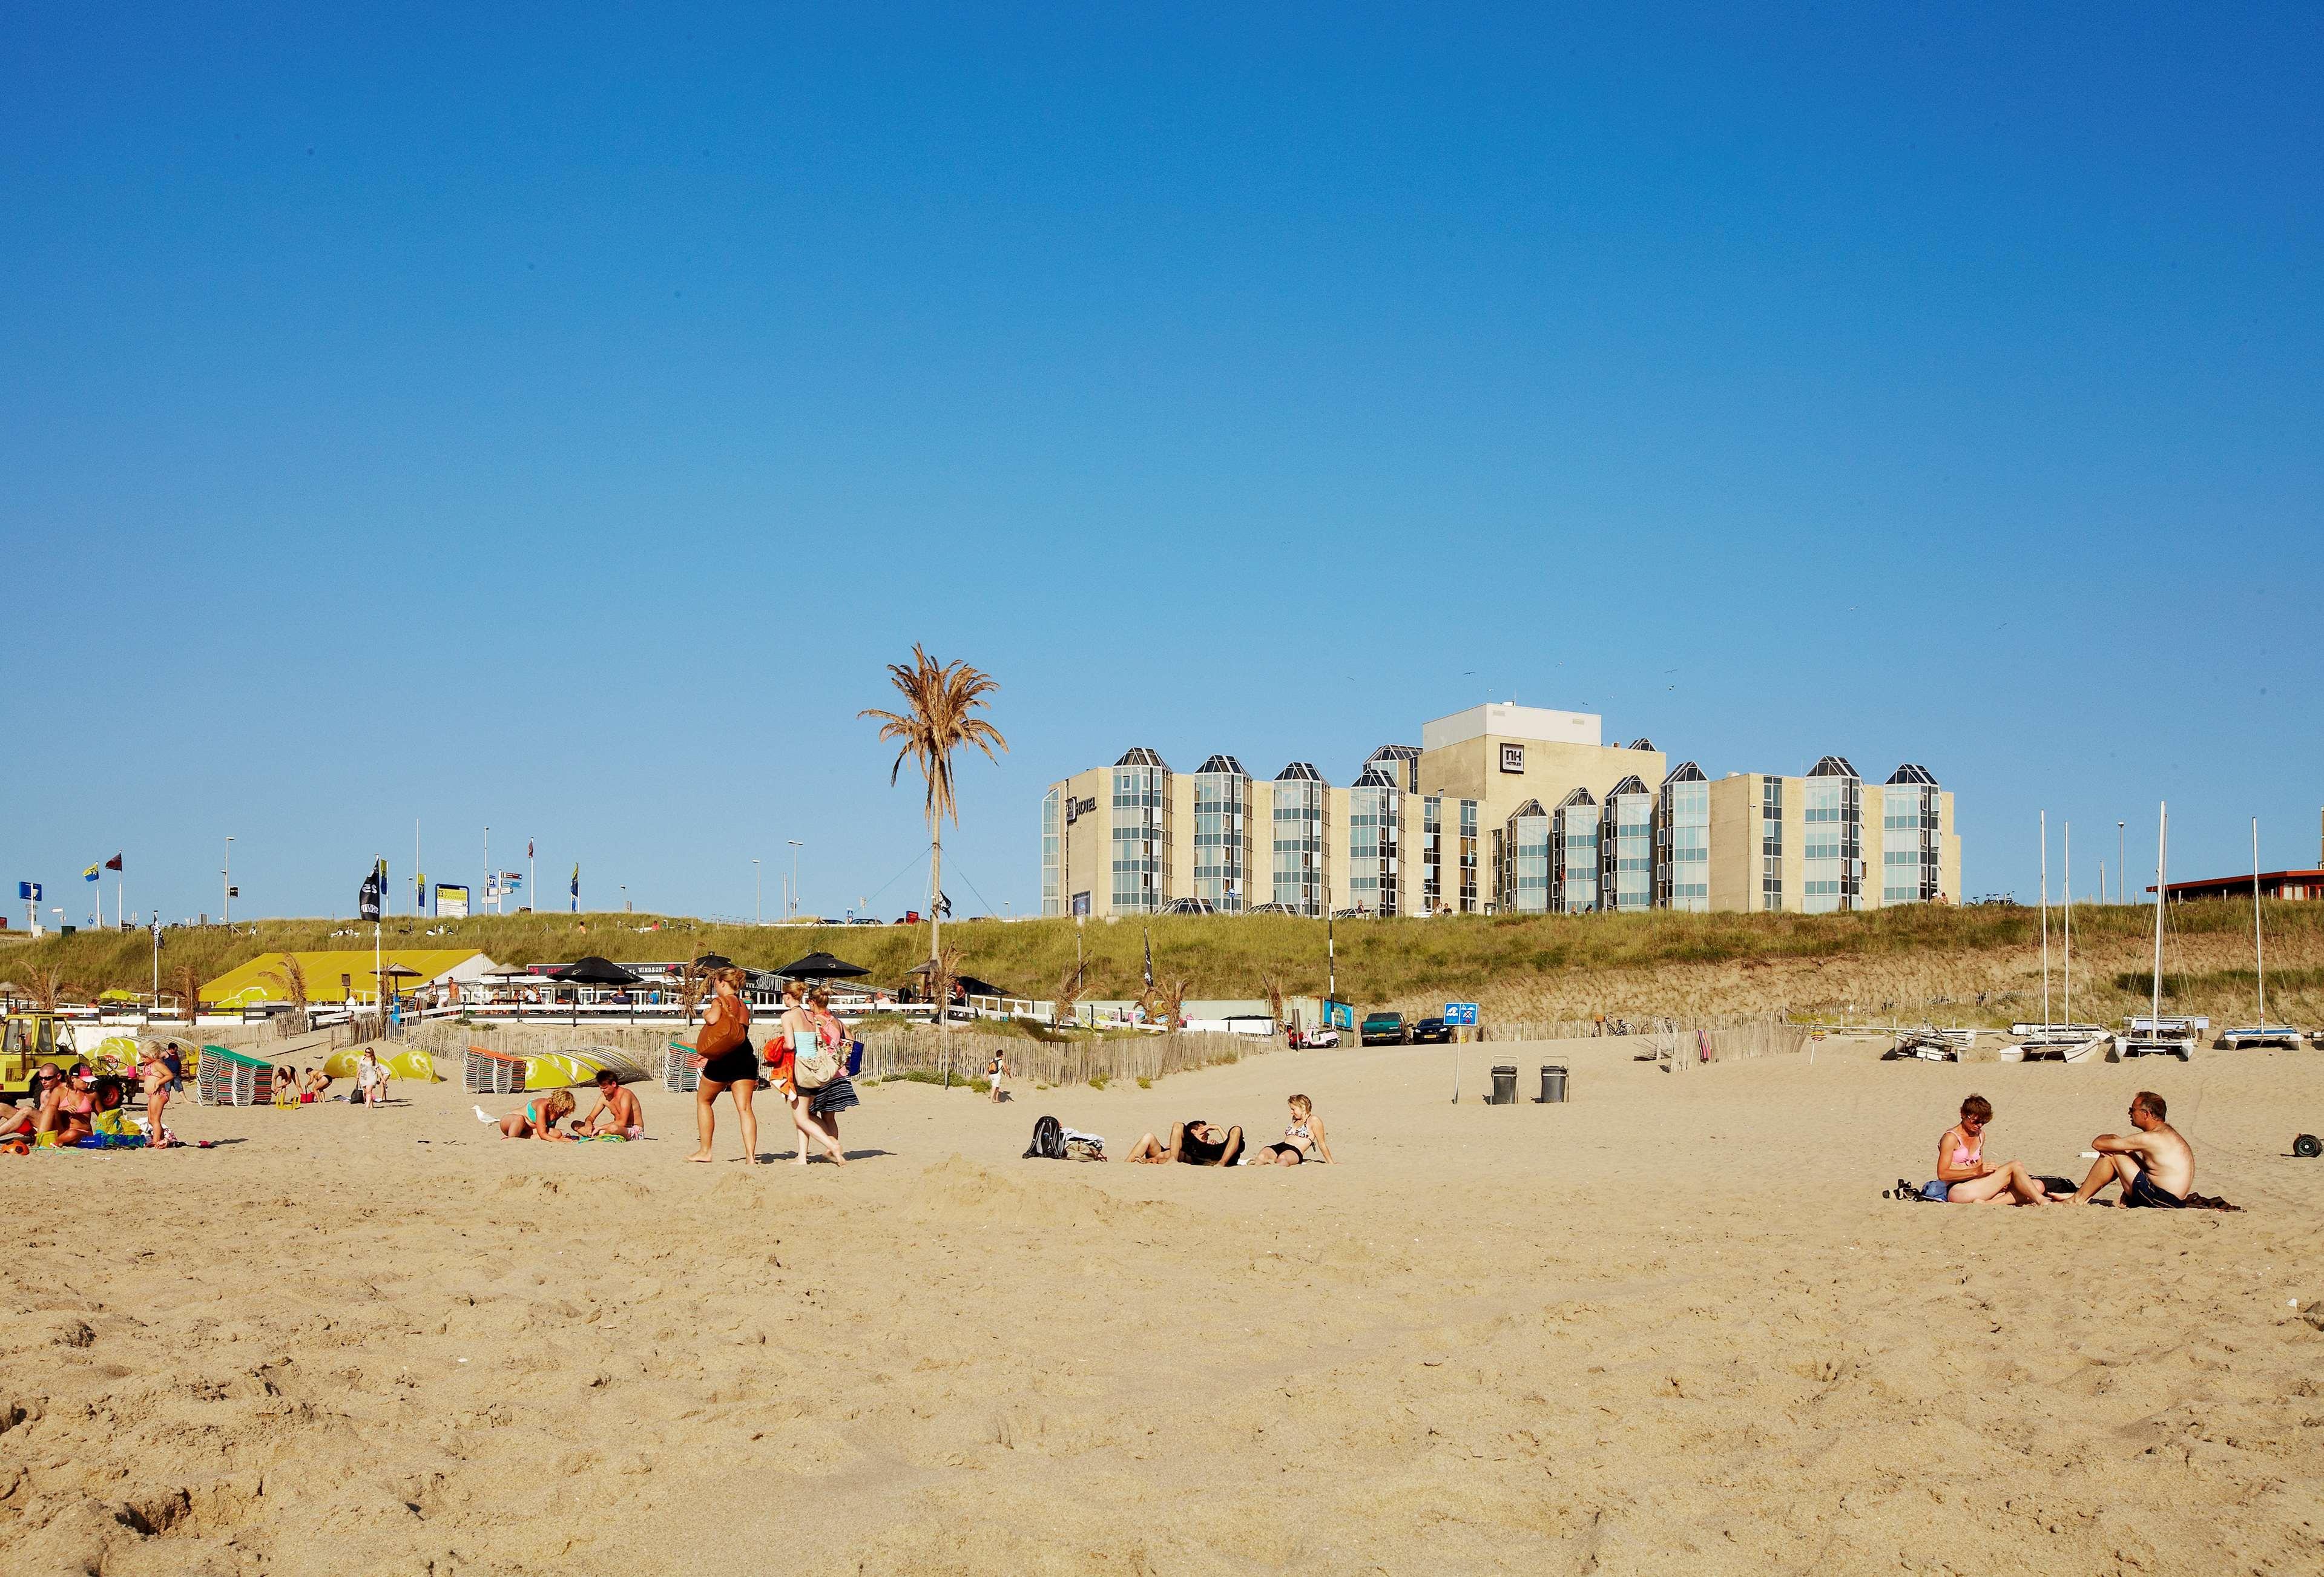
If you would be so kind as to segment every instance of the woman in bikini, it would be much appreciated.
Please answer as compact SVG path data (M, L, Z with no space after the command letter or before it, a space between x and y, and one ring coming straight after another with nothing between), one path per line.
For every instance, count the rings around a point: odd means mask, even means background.
M173 1091L179 1088L179 1074L160 1050L149 1050L139 1070L146 1104L150 1147L154 1148L166 1148L175 1143L163 1124L163 1112Z
M511 1139L532 1139L553 1142L574 1142L574 1135L559 1130L558 1125L575 1111L576 1101L568 1090L558 1089L527 1103L522 1111L498 1120L497 1126L502 1137Z
M1960 1104L1960 1121L1941 1136L1938 1152L1937 1182L1945 1185L1946 1203L2006 1203L2039 1205L2048 1200L2046 1190L2019 1162L2012 1160L1997 1167L1987 1166L1982 1159L1982 1139L1992 1119L1993 1108L1982 1096L1972 1094Z
M696 1044L703 1049L696 1094L698 1148L687 1160L705 1164L714 1160L715 1102L720 1093L731 1091L740 1126L745 1165L757 1165L757 1129L752 1100L757 1089L759 1061L747 1036L752 1015L738 991L748 977L740 967L727 967L711 973L714 993Z
M1264 1148L1255 1158L1261 1164L1296 1166L1309 1162L1331 1163L1332 1158L1323 1120L1314 1116L1312 1102L1304 1094L1295 1094L1288 1098L1289 1120L1283 1139Z

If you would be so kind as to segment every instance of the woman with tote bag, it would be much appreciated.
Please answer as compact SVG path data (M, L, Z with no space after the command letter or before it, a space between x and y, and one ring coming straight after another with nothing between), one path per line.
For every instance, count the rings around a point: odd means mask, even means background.
M785 1010L779 1027L774 1053L770 1056L770 1071L789 1103L800 1139L795 1165L809 1165L812 1142L821 1142L833 1164L844 1165L846 1160L835 1134L815 1118L813 1101L828 1080L828 1071L816 1022L805 1009L805 989L794 981L784 986ZM801 1063L806 1064L803 1084Z
M714 993L694 1047L700 1063L696 1111L699 1148L687 1159L703 1164L714 1160L715 1102L721 1092L732 1091L741 1129L746 1165L757 1165L757 1132L752 1101L757 1087L758 1060L748 1038L751 1011L738 992L746 977L741 968L724 968L712 973Z

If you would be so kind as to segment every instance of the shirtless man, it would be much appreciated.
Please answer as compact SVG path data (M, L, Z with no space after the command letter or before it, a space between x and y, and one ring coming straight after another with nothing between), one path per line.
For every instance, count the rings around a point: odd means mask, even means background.
M1149 1164L1185 1164L1199 1166L1234 1166L1243 1148L1243 1135L1240 1126L1223 1128L1197 1119L1174 1124L1167 1144L1151 1133L1144 1134L1127 1157L1130 1162Z
M644 1126L641 1103L632 1093L622 1087L615 1071L601 1070L595 1080L599 1101L582 1123L579 1131L585 1138L611 1133L632 1140L643 1139Z
M2127 1137L2102 1133L2091 1142L2099 1157L2070 1203L2085 1204L2110 1184L2121 1184L2121 1197L2115 1203L2126 1207L2182 1208L2193 1184L2195 1162L2189 1142L2165 1122L2167 1105L2163 1096L2143 1090L2135 1096L2127 1112L2135 1131Z

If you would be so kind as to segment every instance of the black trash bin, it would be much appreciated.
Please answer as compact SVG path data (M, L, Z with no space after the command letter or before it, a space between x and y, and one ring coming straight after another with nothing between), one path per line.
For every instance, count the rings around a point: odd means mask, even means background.
M1516 1102L1516 1087L1517 1070L1514 1065L1499 1065L1491 1069L1492 1089L1489 1103L1497 1104L1510 1104Z
M1542 1065L1540 1069L1541 1080L1541 1092L1539 1099L1541 1103L1563 1103L1567 1098L1567 1068L1562 1065Z

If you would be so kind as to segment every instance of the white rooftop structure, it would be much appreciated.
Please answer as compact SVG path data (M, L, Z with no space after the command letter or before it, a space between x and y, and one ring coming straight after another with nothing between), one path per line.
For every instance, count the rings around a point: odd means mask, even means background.
M1499 703L1489 703L1423 724L1423 750L1433 751L1484 736L1600 747L1602 720L1599 715Z

